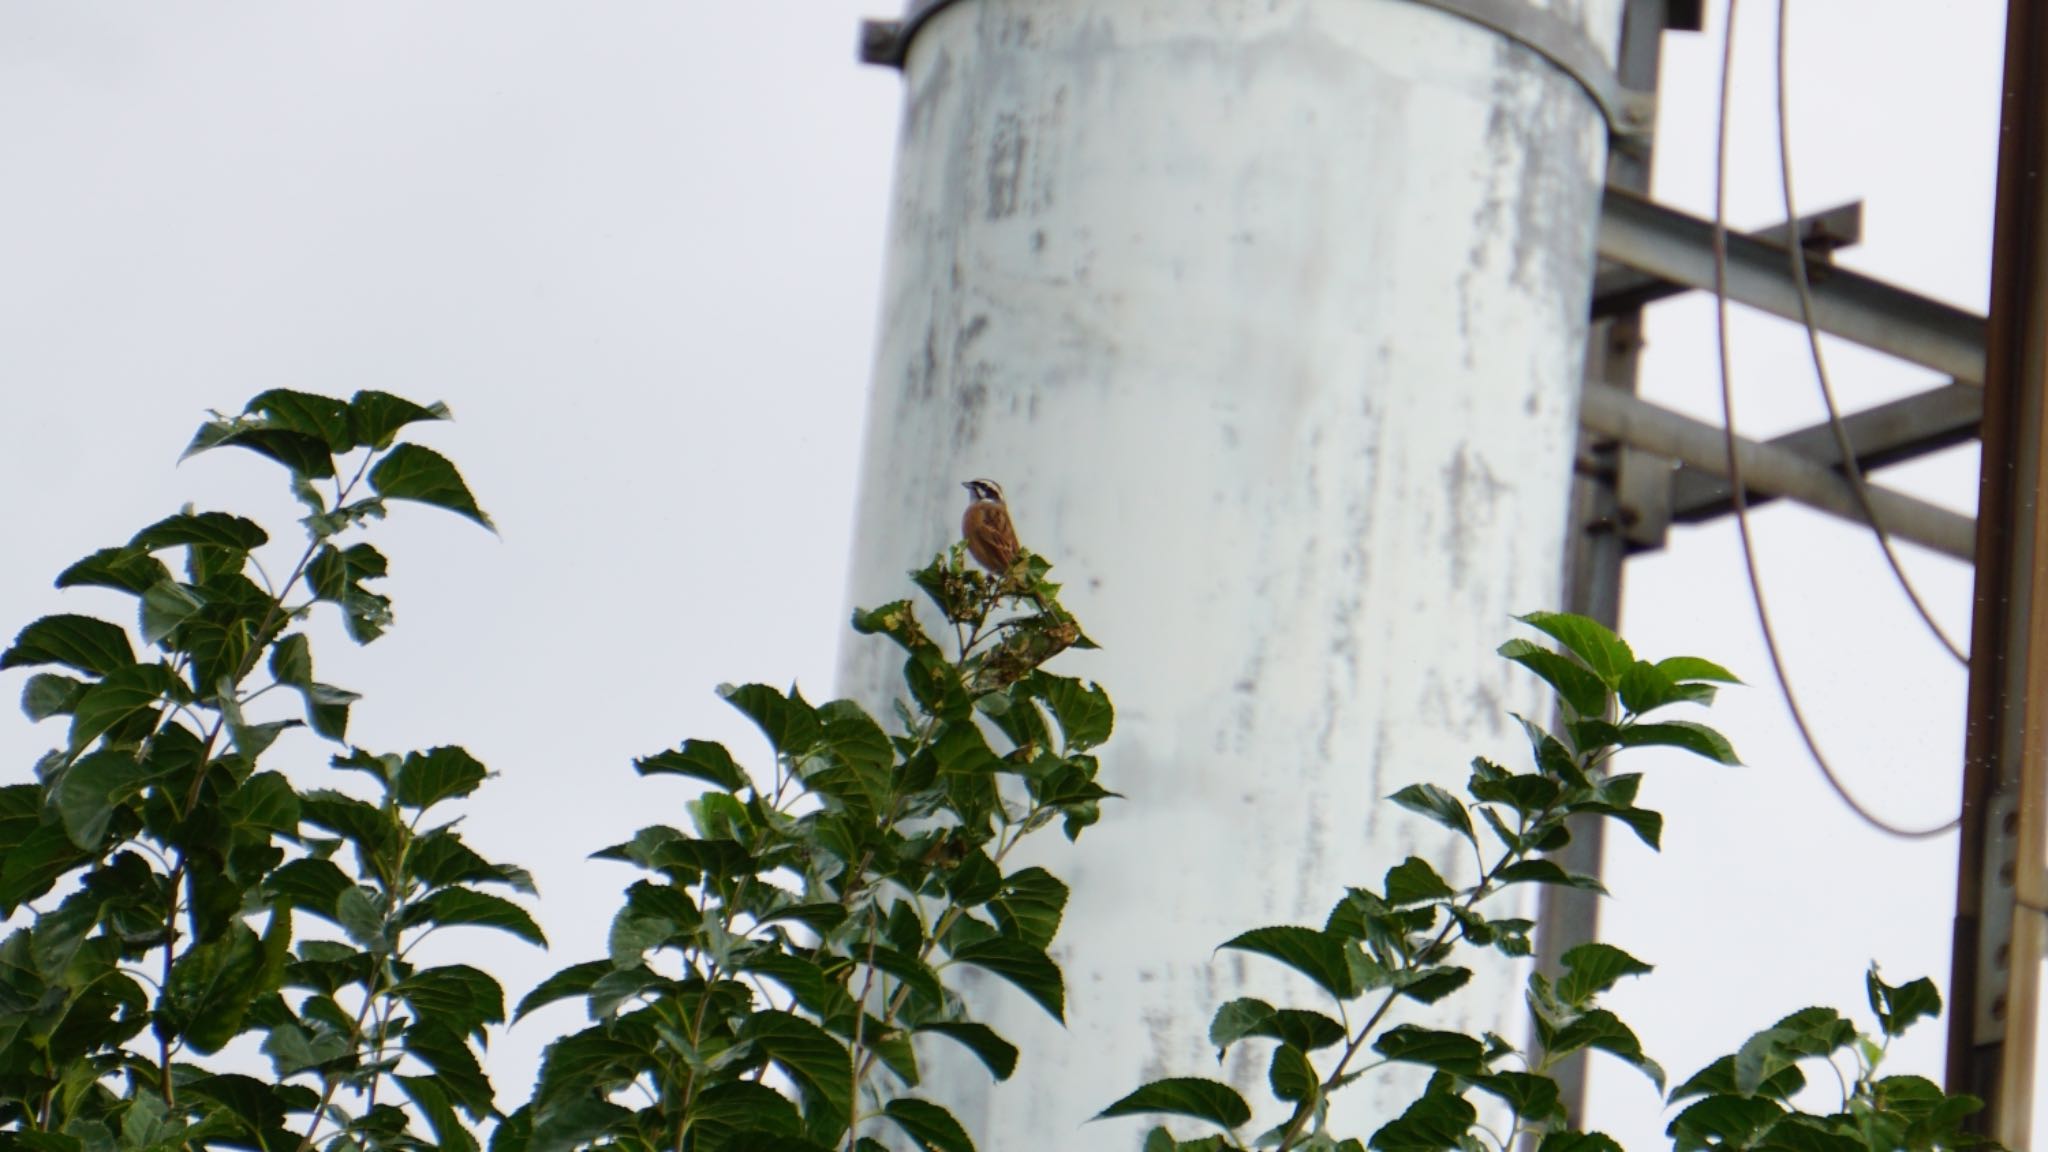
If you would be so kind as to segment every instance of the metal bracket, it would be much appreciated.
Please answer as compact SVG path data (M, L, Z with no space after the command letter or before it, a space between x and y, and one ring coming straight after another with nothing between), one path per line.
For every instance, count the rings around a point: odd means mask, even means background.
M1624 141L1647 140L1655 126L1656 94L1627 89L1583 30L1519 0L1409 0L1484 27L1531 50L1579 84L1600 109L1612 135ZM861 25L859 55L862 63L902 68L910 43L924 22L956 0L913 0L901 20L865 20Z
M2013 790L2005 789L1992 795L1985 824L1977 964L1977 980L1973 1026L1974 1044L1982 1045L2003 1042L2006 1029L2011 949L2015 921L2018 806ZM2039 931L2031 916L2027 923L2028 930Z

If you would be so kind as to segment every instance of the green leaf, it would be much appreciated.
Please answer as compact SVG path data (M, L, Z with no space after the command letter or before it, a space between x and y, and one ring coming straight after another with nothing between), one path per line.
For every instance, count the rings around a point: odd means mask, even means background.
M923 1147L941 1152L974 1152L975 1146L963 1127L952 1114L940 1106L912 1097L896 1097L884 1106L884 1114Z
M1058 931L1069 893L1065 884L1043 868L1033 866L1018 870L1006 878L988 907L1002 932L1038 949L1048 947Z
M268 427L288 431L319 440L332 452L344 452L355 446L349 427L349 407L340 400L326 396L283 389L271 389L260 393L249 402L243 414L261 416Z
M738 1029L738 1041L750 1044L780 1067L810 1100L828 1116L839 1116L842 1127L852 1102L852 1056L842 1044L810 1021L780 1010L766 1009L752 1013ZM806 1107L807 1116L814 1109Z
M1877 965L1873 962L1866 974L1866 986L1872 1010L1878 1017L1886 1036L1901 1036L1917 1019L1937 1017L1941 1010L1941 998L1932 980L1920 978L1898 987L1887 985L1879 978Z
M964 944L950 952L953 961L981 968L1005 980L1030 997L1056 1019L1064 1023L1064 989L1060 969L1042 950L1005 935Z
M285 466L297 476L307 479L325 479L334 477L336 472L331 449L323 438L298 432L275 424L264 416L246 414L236 418L218 418L202 426L182 454L183 459L221 446L236 446L252 450Z
M1401 995L1422 1003L1434 1003L1465 986L1474 974L1468 969L1451 965L1418 969L1396 975L1395 984Z
M1738 678L1718 664L1696 657L1670 657L1657 663L1655 668L1676 683L1713 682L1732 684L1743 684Z
M1251 1109L1239 1094L1228 1085L1217 1081L1198 1078L1167 1078L1148 1083L1099 1112L1093 1119L1098 1120L1127 1116L1162 1113L1187 1116L1206 1121L1228 1131L1241 1127L1251 1119Z
M399 771L394 792L395 798L401 806L423 811L446 800L470 795L489 775L488 770L461 747L444 746L407 755Z
M1734 1072L1737 1091L1754 1094L1762 1083L1802 1058L1827 1056L1853 1043L1856 1038L1854 1026L1831 1008L1813 1007L1790 1014L1771 1027L1752 1035L1735 1054Z
M435 1078L457 1104L476 1121L496 1113L491 1086L475 1055L457 1032L430 1020L416 1020L405 1032L403 1042L405 1052L429 1066Z
M1449 898L1455 895L1454 891L1426 861L1411 855L1404 862L1389 869L1385 876L1386 903L1397 906Z
M336 921L338 901L342 893L353 886L352 880L337 866L329 860L305 857L287 863L272 871L265 881L265 887L274 897L290 906L313 912L331 921Z
M1485 1048L1480 1041L1460 1033L1428 1029L1410 1024L1401 1024L1387 1030L1374 1040L1372 1047L1388 1060L1426 1065L1459 1075L1475 1076L1483 1072L1482 1057Z
M171 579L170 570L145 550L128 546L101 549L76 562L59 574L54 585L61 589L82 586L101 586L137 595L161 581Z
M1603 624L1584 616L1565 613L1535 612L1516 618L1554 638L1580 660L1609 689L1618 689L1622 677L1636 659L1625 643ZM1590 716L1598 713L1581 713Z
M135 664L135 659L126 634L119 626L94 618L70 613L42 617L24 628L7 651L0 654L0 669L55 663L63 664L85 673L104 676Z
M369 481L379 495L387 499L405 499L437 506L466 517L488 529L495 530L489 518L478 506L455 466L443 456L419 445L406 443L394 446L369 472Z
M1501 868L1494 875L1495 882L1502 886L1518 883L1542 883L1570 887L1605 894L1607 890L1596 877L1568 873L1551 859L1536 858L1516 861Z
M1273 926L1247 931L1220 946L1265 955L1299 971L1338 999L1349 1000L1361 991L1340 940L1310 928L1295 926Z
M1697 1101L1675 1117L1665 1131L1674 1140L1674 1152L1705 1152L1709 1150L1751 1148L1761 1135L1785 1115L1784 1109L1767 1098L1716 1094Z
M116 810L147 783L154 773L126 752L91 752L59 777L52 795L67 834L83 851L97 851Z
M70 747L75 753L103 734L154 725L159 705L179 695L179 685L168 669L158 664L134 664L114 671L85 691L75 705L70 733Z
M262 772L251 776L223 799L220 812L232 828L253 832L266 842L271 835L296 837L299 829L300 804L298 794L285 777L278 772Z
M397 1075L396 1079L427 1120L436 1137L435 1146L439 1152L476 1152L478 1146L474 1137L456 1115L451 1099L436 1077Z
M352 640L364 645L378 638L391 624L390 599L363 587L363 581L384 578L388 572L388 562L375 548L367 544L357 544L343 551L328 543L322 546L307 568L307 577L317 599L333 603L342 608L345 627Z
M436 402L425 407L395 395L379 391L364 390L356 392L347 406L347 425L350 438L354 444L380 450L390 447L397 431L409 423L452 418L446 404Z
M1443 1091L1430 1091L1411 1104L1401 1116L1378 1129L1367 1143L1376 1152L1454 1152L1464 1147L1464 1139L1477 1118L1477 1110L1461 1097Z
M453 1032L474 1036L480 1043L485 1037L485 1026L504 1022L504 991L495 979L477 968L456 964L415 971L391 989L391 994L410 1003L421 1019L433 1019Z
M1268 1069L1268 1084L1277 1098L1291 1102L1301 1102L1314 1098L1319 1092L1319 1077L1305 1054L1290 1044L1283 1043L1275 1047Z
M1424 783L1407 786L1388 797L1398 805L1422 815L1476 843L1476 837L1469 813L1460 799L1446 790L1433 784Z
M812 748L822 736L815 710L798 694L786 696L772 687L757 683L738 686L722 685L718 690L720 696L755 723L779 756L798 756Z
M236 552L249 552L268 543L268 535L260 525L248 519L221 512L192 513L188 512L167 517L141 530L130 540L128 548L149 552L180 546L213 547Z
M1603 1133L1589 1133L1555 1130L1544 1134L1536 1152L1624 1152L1623 1148L1612 1138Z
M1109 697L1099 686L1076 679L1047 673L1041 670L1031 677L1031 694L1046 703L1060 727L1068 754L1098 747L1107 740L1113 731L1114 713Z
M1219 1061L1231 1045L1245 1036L1259 1034L1258 1028L1273 1017L1275 1009L1266 1001L1246 997L1231 1000L1219 1007L1212 1020L1208 1035L1211 1043L1217 1046Z
M944 1036L966 1047L985 1065L997 1081L1007 1080L1014 1072L1018 1058L1018 1049L985 1025L969 1022L930 1021L913 1026L915 1032Z
M1617 732L1617 742L1626 747L1659 746L1676 747L1725 765L1735 766L1741 763L1728 741L1720 733L1704 725L1686 721L1665 721L1660 723L1623 725Z
M1730 1095L1740 1094L1736 1083L1734 1055L1720 1057L1668 1094L1667 1103L1675 1103L1692 1097L1717 1094ZM1796 1066L1786 1066L1759 1084L1758 1094L1776 1099L1787 1099L1803 1090L1806 1084L1805 1077Z
M463 888L443 888L408 906L401 920L401 926L428 924L443 926L470 925L501 929L533 944L545 947L546 942L541 930L524 909L504 898Z
M738 765L722 744L688 738L678 749L665 751L636 759L633 766L639 775L676 774L705 781L729 792L737 792L749 786L750 780L746 770Z
M1562 955L1561 961L1567 972L1557 981L1556 990L1561 1000L1575 1008L1589 1007L1595 997L1606 992L1624 977L1647 975L1653 968L1613 945L1595 942L1572 947Z
M609 960L594 960L571 965L551 975L524 996L515 1008L512 1016L515 1023L531 1012L557 1001L587 994L598 980L613 970Z
M39 673L30 677L24 684L21 704L23 712L34 722L51 716L70 714L89 685L84 682L55 673Z
M295 633L280 638L273 644L268 666L274 679L281 683L296 687L305 687L314 682L309 642L306 635Z
M1644 1054L1639 1041L1633 1032L1608 1010L1594 1009L1578 1016L1559 1029L1549 1044L1551 1055L1560 1055L1586 1047L1596 1048L1613 1054L1634 1066L1653 1081L1661 1092L1665 1085L1665 1076L1660 1066Z
M1473 1085L1505 1101L1518 1116L1529 1118L1550 1116L1560 1109L1559 1086L1550 1076L1523 1072L1501 1071L1471 1078Z
M181 1037L191 1049L206 1056L218 1051L242 1031L242 1022L258 989L257 976L263 964L263 950L257 935L245 925L234 921L220 938L189 946L174 964L160 1003L158 1027L172 1037Z
M1512 639L1499 646L1498 654L1525 667L1549 684L1577 716L1595 718L1606 715L1609 699L1609 688L1599 677L1582 664L1544 647L1522 639Z

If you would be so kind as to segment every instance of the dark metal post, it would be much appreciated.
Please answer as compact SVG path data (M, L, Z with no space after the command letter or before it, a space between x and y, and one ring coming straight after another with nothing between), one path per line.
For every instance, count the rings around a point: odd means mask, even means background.
M1597 619L1611 627L1618 625L1623 565L1628 549L1617 485L1623 454L1634 451L1581 429L1567 534L1565 605L1567 610ZM1539 904L1538 963L1543 971L1556 973L1562 952L1597 937L1598 911L1596 894L1558 886L1543 886ZM1634 392L1641 346L1641 310L1637 306L1594 320L1587 335L1586 377ZM1617 59L1620 84L1632 90L1653 91L1657 88L1662 34L1668 24L1667 0L1628 0ZM1647 138L1609 150L1607 185L1648 193L1651 157ZM1599 875L1603 844L1601 820L1575 822L1572 843L1558 855L1558 862L1572 872ZM1573 1054L1553 1069L1565 1104L1575 1118L1582 1116L1585 1097L1585 1052Z
M2044 781L2048 779L2048 534L2048 457L2044 457L2044 378L2048 378L2048 210L2042 195L2042 163L2048 156L2048 15L2035 0L2009 0L1987 353L1973 628L1949 1024L1948 1089L1983 1096L1982 1130L2010 1147L2025 1148L2029 1140L2042 943Z

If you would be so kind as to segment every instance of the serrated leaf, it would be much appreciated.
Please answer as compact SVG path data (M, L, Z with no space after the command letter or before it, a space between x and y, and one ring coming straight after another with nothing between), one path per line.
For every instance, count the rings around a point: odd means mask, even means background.
M1461 800L1446 790L1433 784L1422 783L1407 786L1388 797L1397 805L1422 815L1476 843L1476 837L1469 813Z
M196 545L242 552L252 551L268 543L268 535L260 525L245 518L221 512L190 513L186 512L168 517L140 530L129 542L128 548L151 552L171 547Z
M1387 1030L1374 1040L1372 1048L1389 1060L1421 1064L1461 1075L1478 1075L1484 1070L1481 1063L1484 1047L1480 1041L1460 1033L1429 1029L1410 1024L1401 1024Z
M135 664L135 659L126 634L120 627L99 619L75 614L58 614L41 618L23 628L7 651L0 654L0 669L55 663L63 664L85 673L104 676Z
M126 752L100 751L82 758L68 768L59 779L54 790L53 800L70 841L82 850L96 851L106 835L114 811L142 788L153 774L151 769Z
M347 423L350 436L354 444L380 450L390 447L398 429L415 422L445 420L452 417L446 404L438 402L424 406L398 396L380 391L363 390L355 393L347 407Z
M102 548L61 571L54 584L61 589L82 586L106 587L137 595L161 581L171 579L170 570L145 550L129 546Z
M1561 962L1568 971L1555 984L1558 996L1565 1003L1577 1008L1588 1007L1595 997L1606 992L1622 978L1649 974L1653 967L1609 944L1594 942L1571 948L1562 955Z
M488 770L465 750L457 746L440 746L427 751L407 754L399 770L393 796L401 806L419 810L427 809L446 800L468 796L489 776Z
M896 1097L884 1106L883 1113L923 1147L941 1152L975 1152L975 1145L957 1119L943 1107L914 1097Z
M1507 641L1497 649L1499 655L1521 665L1549 684L1576 715L1583 717L1601 717L1607 712L1610 688L1598 676L1576 660L1520 638Z
M251 399L244 411L245 416L259 416L269 427L295 433L319 440L332 452L345 452L356 445L350 434L348 405L336 398L285 389L269 389Z
M1657 662L1656 666L1659 671L1676 683L1709 682L1733 684L1743 684L1741 680L1721 666L1710 661L1696 657L1678 656Z
M404 499L437 506L466 517L488 529L496 531L489 518L477 504L454 464L441 455L419 445L404 443L391 448L369 472L369 481L378 494L385 499Z
M177 696L179 685L167 668L157 664L134 664L114 671L82 693L74 707L69 746L75 753L102 735L130 725L152 724L160 705Z
M1622 677L1636 659L1627 644L1602 624L1585 616L1567 613L1535 612L1516 618L1554 638L1580 660L1609 689L1618 689Z
M1064 1023L1064 985L1059 968L1043 951L1014 938L999 936L965 944L951 950L952 961L981 968L1003 979L1025 993L1056 1019Z
M1018 1058L1018 1049L985 1025L971 1022L928 1021L914 1026L915 1032L944 1036L968 1048L988 1069L997 1081L1007 1080L1014 1072Z
M21 703L22 711L33 721L39 721L52 716L69 714L88 687L87 683L55 673L38 673L28 678L24 685Z
M541 930L525 910L505 898L462 888L443 888L410 905L402 918L402 926L429 924L444 926L470 925L501 929L531 943L545 947L546 942Z
M1941 998L1933 982L1924 977L1896 987L1884 983L1879 976L1877 967L1873 962L1866 974L1866 987L1873 1012L1878 1016L1882 1029L1887 1036L1901 1036L1917 1019L1937 1017L1941 1010Z
M1606 894L1606 889L1596 877L1569 873L1551 859L1535 858L1516 861L1505 866L1494 873L1494 881L1502 886L1518 883L1543 883L1569 887Z
M780 1010L764 1009L749 1015L738 1030L738 1041L750 1044L781 1068L809 1099L817 1102L827 1116L838 1116L842 1125L852 1102L851 1058L845 1046L810 1021Z
M1209 1122L1231 1132L1250 1121L1251 1109L1239 1094L1227 1084L1202 1078L1168 1078L1148 1083L1099 1112L1093 1119L1098 1120L1126 1116L1162 1113L1188 1116Z
M1665 1131L1674 1140L1674 1152L1704 1152L1711 1149L1751 1147L1760 1135L1784 1115L1784 1109L1769 1099L1729 1095L1713 1095L1695 1102L1675 1117Z
M1448 898L1455 895L1454 891L1427 862L1418 857L1410 856L1404 862L1389 869L1385 876L1385 898L1388 905L1399 906Z
M1665 746L1678 748L1725 765L1735 766L1741 763L1727 739L1711 727L1688 721L1664 721L1659 723L1623 725L1617 731L1616 742L1625 747Z
M1001 931L1039 949L1048 947L1059 929L1069 892L1065 884L1045 869L1034 866L1018 870L1002 880L1001 886L988 905Z
M1220 946L1267 956L1295 969L1340 1000L1347 1000L1358 995L1360 990L1341 941L1314 929L1296 926L1270 926L1243 933Z
M1369 1147L1377 1152L1453 1152L1464 1147L1463 1140L1478 1117L1476 1109L1461 1097L1446 1092L1430 1091L1410 1105L1401 1116L1378 1129L1368 1141Z
M722 744L688 738L678 749L664 751L634 760L634 769L639 775L674 774L706 781L729 792L737 792L749 786L750 779L745 769L736 763Z
M1268 1067L1268 1083L1276 1098L1290 1102L1300 1102L1312 1099L1317 1095L1320 1087L1318 1074L1304 1052L1289 1044L1283 1043L1275 1047Z
M181 459L222 446L242 447L256 452L285 466L297 476L307 479L326 479L336 476L331 448L323 438L277 426L264 416L246 414L236 418L219 418L202 425L182 454Z

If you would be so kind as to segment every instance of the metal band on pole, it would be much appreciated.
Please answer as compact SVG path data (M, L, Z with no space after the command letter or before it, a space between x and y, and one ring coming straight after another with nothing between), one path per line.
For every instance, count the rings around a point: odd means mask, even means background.
M1655 124L1656 94L1625 88L1598 48L1580 28L1519 0L1408 0L1482 26L1534 52L1578 84L1598 105L1612 135L1624 141L1648 138ZM867 64L901 68L913 39L923 24L956 0L914 0L901 20L865 20L861 27L860 59Z

